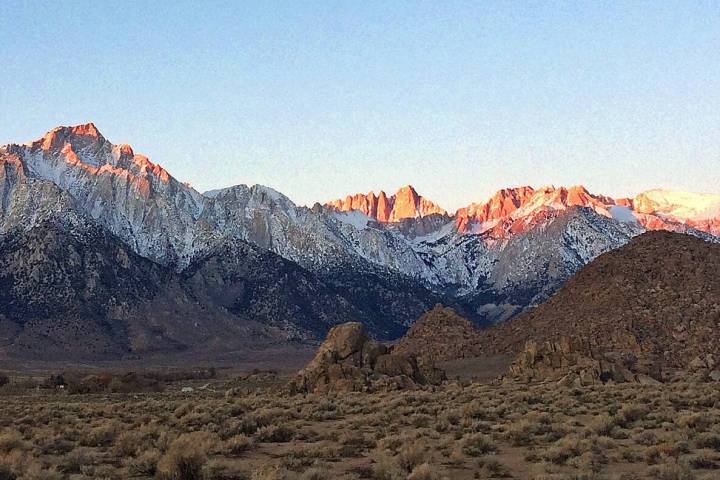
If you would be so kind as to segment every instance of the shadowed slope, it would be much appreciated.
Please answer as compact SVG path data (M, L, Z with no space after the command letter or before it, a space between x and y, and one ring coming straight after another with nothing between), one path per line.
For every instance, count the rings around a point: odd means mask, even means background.
M600 256L583 268L548 301L506 323L483 331L482 346L486 353L514 353L521 350L526 340L531 339L538 342L558 340L562 336L583 337L605 350L627 351L663 359L666 365L681 367L701 353L720 353L720 246L688 235L665 232L648 232L631 240L627 245Z

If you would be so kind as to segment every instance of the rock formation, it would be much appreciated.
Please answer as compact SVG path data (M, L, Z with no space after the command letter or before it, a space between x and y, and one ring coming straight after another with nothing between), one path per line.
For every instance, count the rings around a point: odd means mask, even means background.
M446 211L427 199L419 195L412 186L408 185L401 188L389 198L383 190L378 195L374 193L349 195L343 199L339 199L326 203L327 206L339 211L347 211L356 210L382 223L397 222L404 219L425 217L433 214L446 215Z
M435 367L431 361L411 354L397 354L382 344L369 338L362 324L354 322L337 325L329 331L326 339L318 349L314 359L289 382L289 390L294 393L314 393L364 391L387 389L411 388L418 385L439 384L445 379L444 373Z
M480 352L478 346L479 330L473 323L456 313L452 308L448 308L438 304L431 310L423 314L410 328L406 334L395 344L394 351L419 355L426 355L436 361L444 361L477 356Z
M526 343L523 350L509 367L507 375L504 376L503 381L538 382L555 381L564 386L584 386L608 382L625 383L657 383L661 373L652 366L640 364L634 354L626 352L600 353L587 339L563 337L554 342L549 341L539 344L531 340Z
M720 382L720 361L717 356L710 354L695 357L689 364L688 368L691 378L698 381L713 381Z

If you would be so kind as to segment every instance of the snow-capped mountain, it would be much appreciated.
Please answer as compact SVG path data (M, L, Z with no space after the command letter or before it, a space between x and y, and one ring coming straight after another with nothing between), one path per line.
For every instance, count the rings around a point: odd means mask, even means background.
M720 194L697 193L654 189L643 193L634 198L634 209L641 213L652 214L660 214L680 220L691 220L696 221L720 218Z
M633 199L632 206L636 212L647 215L646 219L658 219L669 224L683 224L715 236L720 236L720 194L712 194L662 190L655 189L642 193ZM670 225L656 229L667 229L677 231L684 231ZM654 220L646 220L647 224L651 225Z
M617 199L589 193L584 187L504 188L486 202L472 204L450 215L409 186L392 195L361 194L309 208L296 205L286 196L265 186L238 186L200 193L127 145L114 145L104 138L93 124L55 128L33 143L0 146L0 236L7 239L48 225L82 236L88 225L97 225L138 255L185 279L193 276L196 282L187 296L240 316L283 331L289 336L302 338L324 334L323 329L344 316L371 324L373 333L387 339L398 335L417 315L437 301L451 303L478 322L492 322L504 319L548 297L579 268L603 252L617 248L647 228L659 228L710 236L718 234L717 197L648 192L633 199ZM211 292L225 290L248 274L242 265L252 260L252 274L276 278L292 264L301 269L295 275L306 287L276 293L294 295L269 313L256 301L218 299ZM281 318L293 310L293 298L310 298L313 292L322 297L293 318ZM267 260L272 269L263 272L263 250L290 263ZM329 304L343 305L340 314L329 315ZM228 291L248 295L247 287L236 286ZM268 299L270 285L263 283L261 298ZM210 258L215 266L209 270L198 265ZM235 265L230 271L221 264Z
M607 196L592 194L585 187L578 185L567 188L548 186L537 189L527 186L499 190L485 203L474 203L459 209L449 217L454 219L457 231L467 234L486 234L495 239L508 238L530 230L556 212L576 207L588 208L603 216L627 223L639 223L648 228L675 230L693 229L716 235L714 228L720 216L720 194L701 194L686 192L655 190L644 192L631 199L624 198L616 199ZM339 211L349 211L356 210L368 214L365 203L366 196L360 194L347 197L345 201L330 201L327 205ZM435 205L425 198L417 196L430 204ZM416 217L428 216L427 212Z

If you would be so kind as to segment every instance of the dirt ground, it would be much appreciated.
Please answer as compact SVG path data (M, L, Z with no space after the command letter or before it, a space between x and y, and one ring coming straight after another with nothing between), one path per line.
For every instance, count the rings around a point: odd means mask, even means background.
M497 478L536 479L720 479L720 388L711 384L671 384L659 386L610 385L577 389L545 385L495 385L456 380L440 387L406 391L297 396L282 391L288 375L259 371L249 374L221 370L217 378L179 381L165 385L163 391L91 394L71 394L67 390L25 389L10 385L0 388L0 479L151 479L474 479Z

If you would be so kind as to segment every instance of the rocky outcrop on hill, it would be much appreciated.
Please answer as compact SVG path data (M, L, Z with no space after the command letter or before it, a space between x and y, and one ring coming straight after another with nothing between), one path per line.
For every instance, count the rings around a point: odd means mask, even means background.
M653 365L641 364L633 353L627 352L600 352L586 339L563 337L556 341L548 341L541 344L531 340L526 343L523 350L509 367L507 375L504 376L503 381L537 382L554 381L566 386L584 386L609 382L624 383L657 383L662 373Z
M360 391L389 390L414 387L418 385L439 384L445 379L444 373L435 367L430 360L410 354L393 352L391 348L369 338L362 324L353 322L336 326L330 330L325 341L320 345L314 358L289 384L289 390L294 393L318 393Z
M717 356L708 353L707 355L697 356L689 363L688 368L690 376L694 379L700 381L713 381L720 382L720 361Z
M543 378L549 376L543 362L548 361L555 367L581 364L580 370L592 369L591 377L599 377L606 369L600 362L606 362L609 352L620 352L626 358L635 357L639 369L628 368L631 373L653 374L650 365L662 367L662 380L673 380L675 370L683 377L694 371L700 376L708 376L718 368L713 362L720 354L720 281L717 273L720 269L720 246L688 235L665 232L648 232L632 240L629 244L599 257L586 266L551 298L536 308L505 323L482 331L479 339L484 354L505 353L520 353L514 376ZM569 359L565 348L556 347L562 337L580 338L592 345L591 355L587 355L587 348L580 349L582 359L577 358L578 350L573 348ZM529 355L526 344L532 340L540 353Z
M433 309L423 314L410 328L406 334L395 344L394 351L398 353L408 353L418 355L427 355L435 361L444 361L477 356L480 352L478 345L479 330L473 323L456 313L453 309L437 304Z

